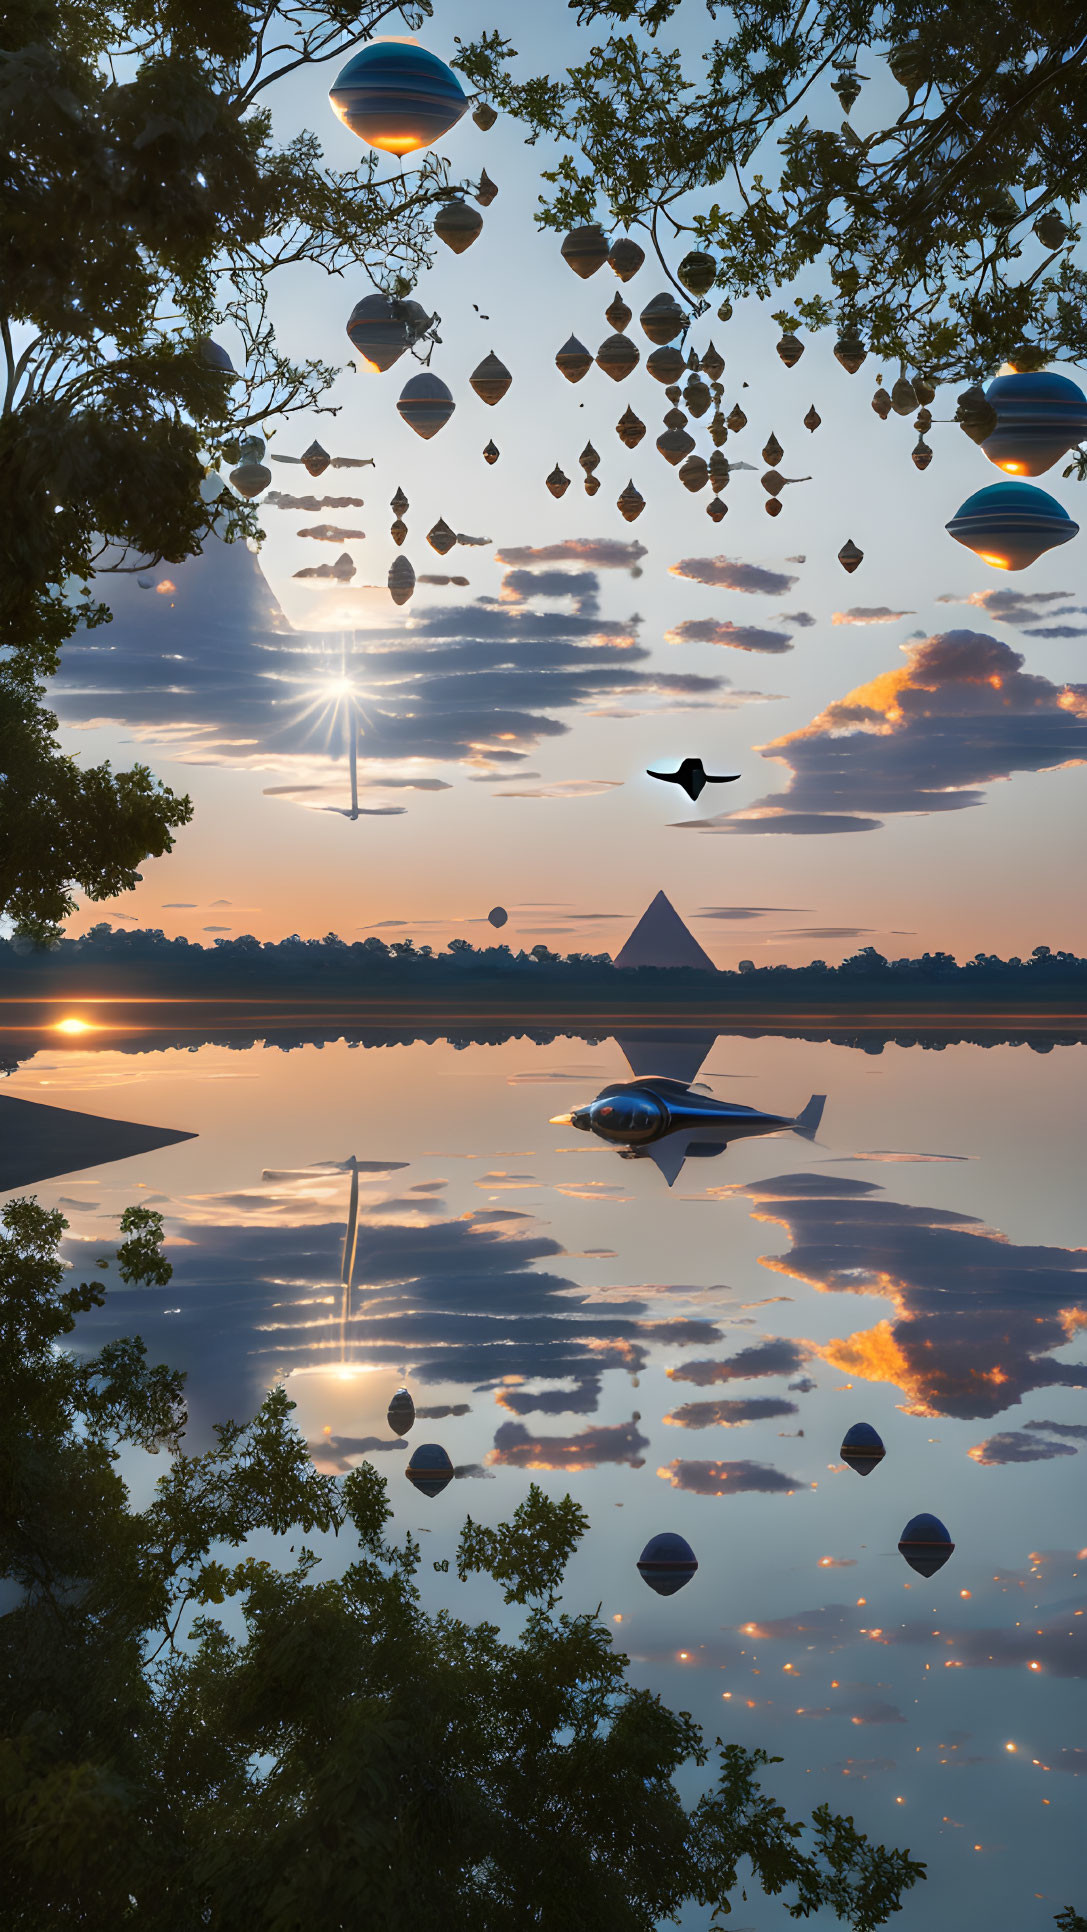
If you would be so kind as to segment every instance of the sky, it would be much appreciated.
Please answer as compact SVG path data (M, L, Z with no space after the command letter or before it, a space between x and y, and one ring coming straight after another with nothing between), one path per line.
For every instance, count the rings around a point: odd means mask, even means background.
M869 406L879 365L872 356L852 378L833 361L831 333L812 338L792 371L775 356L777 299L695 322L688 341L724 355L725 413L741 401L749 427L729 439L729 515L716 527L653 447L668 400L647 374L638 311L666 284L650 261L623 290L643 364L620 385L595 368L575 387L555 370L554 354L572 331L593 350L611 332L603 313L620 286L608 267L580 282L533 219L550 151L503 118L485 134L467 116L441 144L455 179L490 175L499 186L475 245L458 257L441 245L414 293L441 321L431 366L452 388L457 410L438 436L424 443L395 412L409 359L382 375L362 373L343 330L366 278L297 266L272 282L271 311L284 349L344 365L325 414L278 423L268 452L298 456L316 435L335 456L374 457L374 467L307 472L273 463L273 493L314 499L316 509L264 504L259 557L238 546L118 587L115 623L71 646L54 694L66 746L85 760L141 761L194 800L196 818L132 894L75 915L72 934L103 918L203 940L243 933L476 939L496 902L510 910L504 941L612 953L661 887L717 962L836 960L867 943L892 957L943 947L961 956L1087 944L1083 896L1067 889L1082 863L1081 761L1087 754L1086 611L1081 538L1012 577L988 568L943 530L963 499L1000 475L951 422L957 385L937 395L929 470L912 468L912 419L879 420ZM333 167L352 166L359 147L326 104L336 66L294 74L270 95L277 137L315 128ZM517 19L518 73L584 58L593 37L557 5ZM440 0L420 39L438 55L496 21L493 8ZM689 755L740 780L692 804L645 775ZM424 582L399 610L386 590L396 489L409 498L405 550ZM346 668L359 705L362 817L350 823L342 701L333 693ZM514 374L507 397L490 409L472 393L467 377L492 349ZM758 478L771 432L783 446L784 513L768 519ZM852 119L862 135L895 90L877 62ZM687 8L674 32L690 55L709 32L705 12ZM1056 467L1040 481L1077 518L1083 492ZM627 452L613 427L628 405L648 424L642 444ZM599 494L585 495L577 456L588 439L601 455ZM356 567L350 583L299 575L347 552ZM647 500L639 521L627 526L615 504L629 477ZM442 559L425 541L439 517L467 539ZM812 117L836 128L841 110L828 88L811 101ZM556 463L574 480L557 502L544 485ZM848 539L865 553L852 576L836 560ZM708 455L708 415L690 429ZM811 435L802 420L814 402L823 424ZM492 437L502 454L489 468L480 453Z

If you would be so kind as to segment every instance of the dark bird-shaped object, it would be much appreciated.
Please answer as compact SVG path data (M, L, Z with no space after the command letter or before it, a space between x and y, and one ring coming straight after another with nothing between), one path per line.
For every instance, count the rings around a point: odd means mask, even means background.
M700 758L684 758L676 772L669 773L647 770L647 774L659 780L679 784L692 801L696 801L707 783L736 782L742 774L718 775L707 774Z

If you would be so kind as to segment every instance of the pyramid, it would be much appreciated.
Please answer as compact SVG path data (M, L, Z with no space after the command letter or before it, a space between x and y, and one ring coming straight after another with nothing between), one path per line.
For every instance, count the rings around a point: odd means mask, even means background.
M664 893L660 890L636 925L614 961L616 968L632 968L646 966L665 968L682 968L713 972L717 970L713 962L691 933Z
M40 1181L126 1159L194 1137L191 1133L101 1117L6 1096L0 1098L0 1193L33 1185Z

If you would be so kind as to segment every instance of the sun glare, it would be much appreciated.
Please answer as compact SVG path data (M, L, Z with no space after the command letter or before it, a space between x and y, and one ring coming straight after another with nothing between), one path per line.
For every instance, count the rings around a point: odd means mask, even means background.
M76 1036L92 1031L91 1024L77 1017L66 1017L57 1023L55 1030L63 1035Z

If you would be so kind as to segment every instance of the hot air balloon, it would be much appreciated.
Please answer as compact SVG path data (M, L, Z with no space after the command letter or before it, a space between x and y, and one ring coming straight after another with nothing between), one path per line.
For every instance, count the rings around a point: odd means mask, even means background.
M560 466L556 465L546 479L546 486L553 497L560 498L568 488L570 479L566 477Z
M427 534L427 541L438 554L444 556L455 546L457 539L456 534L448 525L442 517L436 523Z
M715 449L711 455L708 464L708 475L715 492L719 492L727 486L730 475L730 466L728 460L722 455L720 451Z
M407 382L397 402L397 408L403 420L422 438L428 440L441 430L454 413L455 405L452 395L446 384L431 371L422 371Z
M489 206L497 196L499 191L497 186L489 176L484 168L481 173L476 192L476 200L484 207Z
M695 447L695 440L683 427L672 427L666 429L656 440L656 447L668 463L674 466L679 464Z
M645 434L645 425L629 406L616 426L618 436L628 449L633 449L641 441Z
M434 1497L441 1493L454 1476L454 1469L446 1450L440 1445L429 1443L419 1445L413 1453L405 1472L408 1479L418 1491L429 1497Z
M640 355L636 345L627 337L619 332L608 337L598 350L596 357L597 366L616 382L624 381L639 363Z
M684 389L684 398L687 408L694 417L701 418L710 408L712 400L710 389L700 375L691 375Z
M486 916L491 926L497 929L504 927L508 920L508 913L502 906L494 906Z
M984 455L1009 476L1035 477L1044 473L1087 435L1087 399L1080 388L1068 378L1053 372L1027 372L996 377L988 386L985 399L996 412L996 426L980 445Z
M561 253L570 268L582 279L587 279L597 272L609 256L609 244L599 224L588 224L571 230L561 243Z
M569 382L575 383L581 380L593 363L591 352L572 334L556 355L555 360L556 366Z
M701 355L701 365L703 372L709 376L712 382L718 382L724 371L725 361L711 341Z
M243 439L239 446L240 461L237 467L230 472L230 481L239 495L248 500L256 499L272 482L271 472L262 461L266 446L261 438L251 436Z
M398 555L393 561L388 573L388 587L393 603L399 606L409 601L414 592L416 581L414 569L405 555Z
M728 514L728 505L715 495L707 506L707 514L715 523L720 521Z
M415 43L389 40L368 43L342 69L328 95L336 114L357 136L372 146L400 156L431 145L454 127L470 105L455 74L441 59Z
M650 300L643 309L639 319L643 331L652 342L659 345L668 344L684 331L689 321L687 313L674 295L669 292L663 292Z
M847 573L852 574L863 560L864 553L855 545L852 540L848 540L838 552L838 559Z
M583 469L590 474L598 468L601 459L591 442L588 442L582 452L578 460Z
M605 312L605 319L613 330L623 334L632 319L633 312L623 300L620 294L617 292Z
M894 411L902 417L911 414L919 404L914 385L904 376L900 376L894 384L891 393L891 404Z
M645 501L631 480L622 492L617 500L617 507L626 522L633 522L641 513L645 506Z
M585 493L591 497L598 493L601 486L599 478L592 474L587 474L584 479L584 485Z
M877 382L877 387L873 395L871 403L872 410L885 422L893 408L891 397L887 391L882 387L882 377L878 377Z
M887 56L887 63L895 80L911 94L917 91L929 69L930 59L922 43L917 40L904 42L890 50Z
M402 1387L391 1398L387 1413L388 1424L393 1433L400 1437L409 1432L415 1421L415 1409L413 1400L406 1387Z
M498 117L496 111L486 101L480 101L474 109L472 118L476 126L482 131L489 131L495 124Z
M796 365L803 355L805 346L796 335L790 332L785 332L776 346L776 353L788 369Z
M394 496L390 501L390 506L397 515L402 515L410 506L409 501L401 488L399 486Z
M930 410L926 407L921 407L918 411L913 425L919 434L926 434L931 428L933 419Z
M201 336L196 338L194 345L202 362L207 366L225 376L235 377L236 373L228 353L209 336Z
M494 406L504 397L511 385L512 379L511 373L492 350L476 367L469 379L470 385L479 398L489 406Z
M709 475L707 462L701 455L692 454L680 465L679 478L684 487L692 493L700 491L705 487Z
M859 1475L867 1476L885 1457L885 1447L878 1433L871 1425L862 1422L853 1425L848 1429L843 1439L840 1452L843 1461Z
M681 1535L671 1532L664 1532L653 1537L646 1545L637 1561L637 1568L643 1579L656 1594L670 1596L683 1589L698 1569L698 1563L690 1546Z
M857 372L866 358L867 352L861 339L854 330L844 329L837 342L833 352L842 367L850 374Z
M352 311L347 324L347 333L360 357L375 371L385 371L408 349L424 335L434 319L426 313L421 304L411 299L400 299L376 291L359 301Z
M898 1543L899 1551L913 1570L926 1578L931 1577L945 1565L955 1548L948 1531L939 1518L929 1513L921 1513L910 1519L903 1531Z
M652 351L646 361L646 370L656 380L666 385L676 382L683 373L685 368L684 358L678 350L671 346L662 346Z
M311 477L317 478L327 468L331 460L328 452L315 439L302 454L301 462Z
M408 533L408 527L401 517L397 517L390 527L390 535L398 548L402 545Z
M484 459L489 466L494 464L499 458L500 454L499 450L492 440L484 447L483 454Z
M1028 483L1008 481L987 487L971 495L945 527L950 535L994 567L1009 570L1025 569L1046 551L1073 539L1079 528L1056 499Z
M820 427L822 420L813 404L803 419L804 425L812 434Z
M701 298L713 285L716 279L718 266L714 257L707 252L700 250L691 250L681 261L677 270L678 280L697 298Z
M911 453L911 459L915 467L920 471L926 470L932 460L933 452L930 446L925 441L923 435L919 435L918 441Z
M783 457L784 452L774 433L772 431L767 442L763 447L762 454L764 461L771 466L776 466Z
M628 237L620 237L612 244L608 257L609 264L620 281L627 282L638 272L645 259L645 252L637 242Z
M914 378L913 385L918 402L923 406L931 404L935 397L935 386L924 377L918 376Z
M726 323L731 319L733 312L733 305L731 301L726 298L719 307L717 311L717 317L722 323Z
M434 233L456 254L461 254L478 238L483 224L481 215L462 200L455 198L443 203L434 219Z

